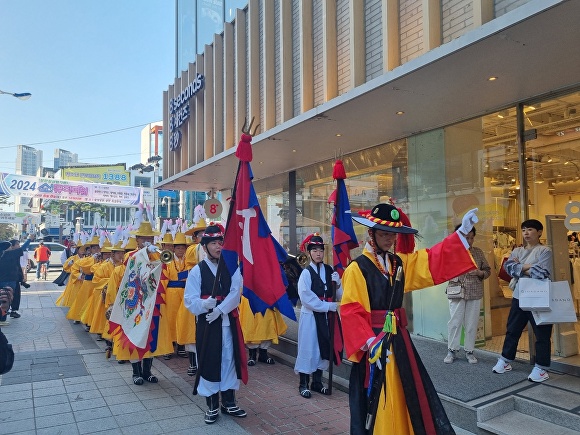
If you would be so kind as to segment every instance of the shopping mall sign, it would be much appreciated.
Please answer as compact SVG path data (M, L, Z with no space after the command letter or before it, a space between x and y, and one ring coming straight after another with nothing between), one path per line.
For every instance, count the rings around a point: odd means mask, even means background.
M44 200L52 200L97 203L106 205L121 206L137 205L141 202L140 188L107 184L79 182L59 179L0 173L0 195L17 196L32 198L40 198Z
M170 134L169 141L169 150L174 151L180 148L182 135L181 128L191 115L189 100L197 94L204 86L205 79L203 75L198 73L193 81L176 97L171 99L169 103L169 111L170 115L169 124L169 130Z

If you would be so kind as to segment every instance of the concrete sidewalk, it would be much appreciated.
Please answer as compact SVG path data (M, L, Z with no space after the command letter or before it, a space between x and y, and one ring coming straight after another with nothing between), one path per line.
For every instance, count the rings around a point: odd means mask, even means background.
M10 319L10 325L1 328L16 351L16 360L13 370L0 378L0 433L5 434L202 434L345 434L349 431L348 394L335 389L331 397L314 394L311 399L302 399L298 393L298 377L291 368L280 364L269 366L261 363L249 368L249 384L241 387L237 395L238 404L249 413L246 419L237 419L222 414L214 425L206 425L202 419L206 408L205 398L192 395L193 378L186 375L187 359L174 356L171 360L154 359L153 370L159 379L159 384L134 385L131 378L131 365L117 363L113 358L106 360L104 352L104 342L96 342L96 336L87 333L82 325L75 325L64 317L68 309L55 306L54 302L65 288L50 283L59 274L51 270L48 281L31 281L31 288L23 289L20 319Z

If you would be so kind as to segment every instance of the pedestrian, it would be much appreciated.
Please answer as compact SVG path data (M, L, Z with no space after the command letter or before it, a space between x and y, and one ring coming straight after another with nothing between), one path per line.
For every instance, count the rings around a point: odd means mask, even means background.
M247 413L236 405L235 391L239 389L242 370L247 369L242 363L243 337L239 337L238 310L242 280L239 268L231 277L224 264L218 270L224 238L224 228L220 225L210 224L204 231L200 244L208 256L193 268L189 274L186 283L184 305L197 317L197 332L196 341L198 350L199 378L197 393L205 397L208 408L204 420L208 425L216 422L220 408L219 401L221 392L221 412L236 417L246 417ZM213 287L217 288L217 294L213 294ZM215 287L214 280L219 280Z
M406 328L408 319L402 306L404 293L441 283L475 268L465 237L477 221L476 209L466 212L459 230L431 248L414 251L414 236L417 232L400 209L391 204L382 203L352 219L368 228L368 240L361 255L350 263L342 277L344 290L340 310L346 354L352 365L349 383L349 403L351 419L351 434L398 434L428 433L455 434L442 404ZM367 398L367 385L371 394Z
M331 266L324 264L324 243L322 237L317 233L313 233L305 238L300 247L300 251L307 252L310 258L310 264L302 271L298 283L298 292L301 304L298 332L298 348L294 370L299 376L299 394L305 398L311 398L311 390L324 395L329 395L331 391L322 384L322 371L328 369L331 360L330 325L328 313L337 311L337 302L342 294L342 284L338 273L332 270ZM332 283L335 283L337 291L335 295ZM310 385L310 375L312 375L312 382Z
M34 258L37 262L36 277L38 281L40 278L40 272L43 264L46 265L47 270L49 266L51 252L49 248L45 246L43 241L40 241L38 246L34 252Z
M524 243L524 247L518 247L514 249L504 264L505 271L511 276L510 287L513 291L513 295L507 321L505 337L501 354L496 364L492 369L494 373L501 374L512 370L511 362L515 359L518 343L522 333L529 321L531 325L536 339L535 344L536 353L534 366L527 379L533 382L542 382L549 379L548 370L551 364L551 346L552 324L542 325L536 325L532 312L522 310L519 305L520 282L519 278L524 277L528 278L543 279L552 277L552 250L539 242L543 232L543 226L541 222L535 219L522 221L521 228Z
M483 281L491 275L491 269L482 250L473 245L476 234L475 226L467 235L466 239L469 245L469 250L478 268L449 281L449 287L460 288L459 293L453 294L449 291L447 292L450 314L450 319L448 323L448 353L444 359L444 363L452 363L456 358L460 346L461 330L464 329L464 349L466 358L469 363L474 364L479 362L473 353L480 314L480 304L483 297ZM459 230L460 225L456 225L455 231Z
M27 250L33 236L29 235L21 247L18 242L13 246L10 241L0 242L0 287L9 287L13 290L17 287L17 282L21 280L22 272L20 264L20 258L25 250ZM0 325L6 325L10 322L7 321L7 313L0 314ZM17 317L21 316L16 310ZM13 294L11 294L11 299L12 301Z

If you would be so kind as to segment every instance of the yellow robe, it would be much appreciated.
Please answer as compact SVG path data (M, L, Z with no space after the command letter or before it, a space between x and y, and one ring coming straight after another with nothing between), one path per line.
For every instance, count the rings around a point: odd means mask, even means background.
M267 309L264 314L258 313L254 314L251 309L248 299L242 295L239 307L240 317L240 322L244 338L245 344L260 344L262 341L271 340L273 344L278 344L278 338L286 332L287 326L282 316L278 310Z
M93 287L92 306L92 316L88 322L91 327L89 332L91 333L102 334L104 330L106 320L105 315L105 305L103 302L102 291L107 284L112 273L113 273L114 267L112 261L106 260L100 264L100 265L95 271L93 281L94 289Z
M126 268L124 264L119 265L115 266L109 279L107 283L107 289L105 299L105 310L107 310L114 302L122 279ZM102 337L107 340L112 341L114 333L112 335L109 331L109 322L110 321L106 320L103 330Z
M77 321L81 321L81 311L88 299L91 293L92 287L91 281L84 280L84 277L93 273L91 269L95 262L92 256L82 258L79 262L80 269L82 274L78 281L81 282L74 300L67 314L67 319Z
M63 267L64 271L70 274L69 279L65 288L63 292L56 301L56 306L61 306L70 307L72 300L72 289L80 274L78 264L76 264L80 258L75 254L67 259Z

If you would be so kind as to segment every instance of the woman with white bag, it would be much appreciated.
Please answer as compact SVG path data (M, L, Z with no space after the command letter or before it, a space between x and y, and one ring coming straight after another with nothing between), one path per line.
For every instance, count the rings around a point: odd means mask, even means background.
M524 247L515 248L508 259L504 264L505 271L513 278L509 285L513 290L513 296L510 310L507 321L506 334L501 355L493 369L494 373L502 374L513 369L511 363L515 358L518 343L522 333L528 322L531 324L536 338L535 346L536 350L535 365L527 380L535 382L543 382L549 378L547 371L551 362L551 342L552 324L544 325L536 325L532 312L522 310L519 305L519 278L523 277L528 278L543 279L552 277L552 252L550 248L541 244L540 240L543 230L542 223L534 219L524 221L521 225Z
M465 332L464 341L465 356L470 365L479 362L473 353L479 320L481 301L483 294L483 281L490 276L491 270L484 253L480 248L473 246L476 233L475 226L465 237L471 254L478 268L450 280L446 291L449 302L450 318L448 325L448 351L443 363L451 363L456 359L460 344L462 326ZM457 225L453 231L458 231L461 225ZM459 289L454 291L451 289Z

